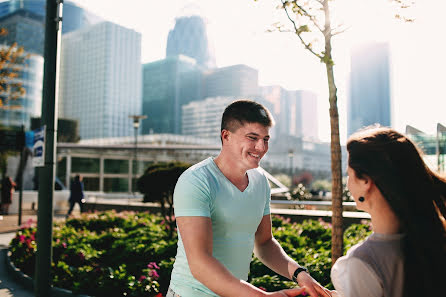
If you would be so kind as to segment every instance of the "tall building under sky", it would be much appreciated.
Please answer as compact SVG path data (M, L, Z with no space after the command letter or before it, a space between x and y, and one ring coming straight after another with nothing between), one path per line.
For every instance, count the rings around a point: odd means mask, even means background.
M348 129L348 135L350 135L359 129L376 123L385 126L391 126L391 101L390 78L390 51L388 43L368 43L357 47L352 51L351 62L350 85L350 91L348 99L347 114L348 119L347 123Z
M201 99L202 94L201 91L202 72L197 68L196 61L192 58L180 55L149 63L143 65L143 114L149 117L142 122L142 134L157 133L168 133L181 134L181 106L193 100Z
M62 117L79 120L79 131L81 139L129 136L134 135L132 121L128 116L141 114L141 37L139 33L110 22L104 22L73 32L65 34L62 39L60 72L59 109Z
M168 37L166 51L166 57L182 55L188 56L196 60L197 64L205 68L216 68L216 62L213 47L208 36L205 22L203 18L197 15L191 16L183 16L176 19L175 27L169 32Z

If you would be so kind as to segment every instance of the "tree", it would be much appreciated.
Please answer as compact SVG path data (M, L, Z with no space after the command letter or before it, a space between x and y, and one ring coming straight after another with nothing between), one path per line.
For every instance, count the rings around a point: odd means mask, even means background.
M175 223L173 208L173 192L178 179L185 170L191 166L191 164L179 162L169 162L167 163L159 163L149 166L141 177L137 180L137 187L140 192L144 194L144 202L156 202L160 203L162 215L171 226L170 230L173 230ZM166 210L166 204L168 207Z
M346 28L341 25L332 25L331 15L332 9L332 5L336 0L280 0L281 4L277 7L284 11L292 26L290 30L285 28L281 23L275 23L275 29L281 32L291 32L295 34L306 49L323 63L325 64L328 84L329 96L329 109L331 133L331 163L332 185L332 224L333 228L332 237L332 264L343 254L343 229L342 206L342 193L343 195L341 152L339 130L339 117L337 105L337 89L333 69L334 63L332 55L332 38L337 35L343 32ZM410 7L410 3L405 0L389 0L395 3L402 9ZM394 16L405 21L413 21L405 17L400 14Z
M78 124L77 120L62 118L58 118L58 123L57 128L58 126L57 141L59 143L63 142L70 143L75 143L80 140ZM31 130L35 130L41 126L41 118L31 118Z
M17 45L17 43L13 43L12 45L0 47L0 108L5 109L14 109L21 108L21 106L7 105L10 100L14 100L25 95L26 91L22 84L16 80L19 76L25 62L29 55L25 54L24 48ZM0 28L0 36L8 35L8 31L4 28Z

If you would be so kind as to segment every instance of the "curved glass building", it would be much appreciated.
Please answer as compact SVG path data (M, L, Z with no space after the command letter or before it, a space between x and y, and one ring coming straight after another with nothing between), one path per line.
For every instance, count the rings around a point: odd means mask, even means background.
M77 30L86 26L95 24L104 20L101 18L87 11L73 2L69 1L64 1L63 8L63 15L62 34ZM46 0L10 0L6 1L0 2L0 18L8 15L20 10L28 11L44 18L46 13Z
M32 54L26 59L21 71L18 73L18 77L14 81L22 84L26 91L25 95L14 100L8 100L7 94L0 95L6 104L0 108L0 125L5 126L19 127L23 125L27 129L29 129L31 117L39 117L41 113L42 87L43 73L43 65L44 61L43 57L35 54Z

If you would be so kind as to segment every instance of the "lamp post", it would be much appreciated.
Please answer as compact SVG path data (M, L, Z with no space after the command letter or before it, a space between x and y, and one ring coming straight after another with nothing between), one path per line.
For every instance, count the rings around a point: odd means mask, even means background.
M293 149L289 149L288 151L289 163L289 171L291 179L291 183L292 182L293 176L293 163L294 153Z
M140 120L146 119L148 117L145 115L130 115L129 118L133 119L134 134L135 138L134 145L134 152L135 168L134 172L136 172L136 176L138 174L138 170L137 151L137 141L138 129L140 125ZM131 182L132 192L135 193L134 189L133 188L133 172L131 175Z

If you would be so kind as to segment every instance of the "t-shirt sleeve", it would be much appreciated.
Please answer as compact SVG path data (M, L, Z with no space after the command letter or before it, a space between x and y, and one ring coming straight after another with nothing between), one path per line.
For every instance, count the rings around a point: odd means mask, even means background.
M195 175L188 172L180 177L175 187L173 201L174 199L174 212L176 217L189 216L201 216L210 217L210 205L211 201L210 196L210 190L209 185L204 178L200 178L196 175Z
M380 280L376 274L368 264L356 257L351 257L345 256L338 259L331 271L331 276L332 282L339 296L346 297L370 297L383 296L383 289Z
M264 211L263 215L269 215L271 212L270 208L271 198L271 189L267 178L264 175L266 185L265 186L266 188L265 193L266 191L265 204Z

